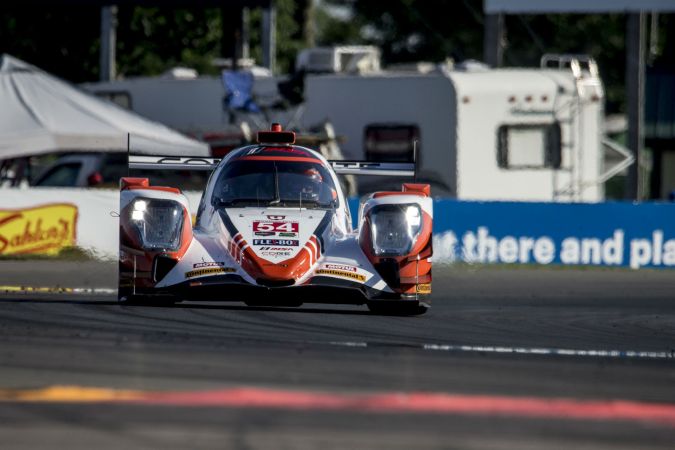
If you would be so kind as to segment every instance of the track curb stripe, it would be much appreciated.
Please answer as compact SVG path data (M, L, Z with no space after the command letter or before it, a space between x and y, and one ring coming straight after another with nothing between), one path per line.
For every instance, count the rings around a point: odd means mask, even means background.
M48 286L44 287L19 285L0 285L0 293L57 293L80 294L116 294L118 289L100 287L96 288L84 287L76 287Z
M564 398L518 397L483 395L470 395L430 392L345 393L240 387L217 390L195 391L157 392L71 386L53 386L44 389L28 390L0 390L0 402L103 403L114 403L190 407L227 407L302 410L346 411L380 413L413 413L454 414L551 419L648 422L675 427L675 404L662 404L623 400L584 400Z

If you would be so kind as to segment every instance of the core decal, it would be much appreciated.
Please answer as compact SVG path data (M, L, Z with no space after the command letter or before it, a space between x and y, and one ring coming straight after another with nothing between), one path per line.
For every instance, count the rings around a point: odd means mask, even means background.
M266 257L290 257L292 254L292 250L286 247L270 247L264 246L266 247L261 247L257 249L257 253L261 256Z
M209 275L232 273L236 271L234 268L226 267L215 267L209 268L200 269L189 271L185 273L185 278L191 278Z
M362 283L366 281L366 276L357 273L340 270L322 269L316 270L316 275L326 275L347 278L358 281Z

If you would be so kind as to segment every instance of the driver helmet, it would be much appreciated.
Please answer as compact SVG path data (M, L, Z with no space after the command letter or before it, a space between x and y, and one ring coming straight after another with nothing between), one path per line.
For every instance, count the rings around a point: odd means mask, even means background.
M321 190L321 185L323 181L323 178L320 173L316 168L309 168L302 173L303 177L301 187L301 194L303 199L317 201L319 198L319 194Z

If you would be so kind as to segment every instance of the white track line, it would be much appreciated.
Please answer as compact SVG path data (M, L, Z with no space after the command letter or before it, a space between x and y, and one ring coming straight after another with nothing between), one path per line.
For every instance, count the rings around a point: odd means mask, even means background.
M600 349L574 349L531 347L485 346L455 345L425 343L421 344L405 343L398 344L394 343L374 343L354 341L332 341L330 342L315 342L319 344L326 344L334 346L357 348L397 347L397 346L420 349L430 351L477 353L492 353L553 356L566 356L604 358L648 359L669 360L675 360L675 350L665 351L614 350ZM0 293L61 293L84 294L116 294L118 289L106 288L81 288L10 286L0 284Z
M569 349L555 348L527 347L489 346L452 345L442 344L407 344L401 344L401 346L416 348L429 351L455 352L478 353L490 353L559 356L591 357L596 358L617 358L640 359L656 359L671 360L675 359L675 350L667 351L610 350L598 349ZM329 342L329 344L334 346L367 348L388 347L396 346L395 344L383 343L353 342L347 341L343 342L337 341Z

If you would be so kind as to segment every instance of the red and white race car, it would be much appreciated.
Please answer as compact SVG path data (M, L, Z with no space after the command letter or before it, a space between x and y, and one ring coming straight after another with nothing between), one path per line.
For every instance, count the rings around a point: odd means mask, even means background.
M432 223L432 201L428 184L405 183L398 192L376 192L363 199L359 208L358 229L353 229L349 207L336 174L414 175L415 163L374 163L327 160L315 151L294 144L295 136L274 123L272 131L258 132L258 144L233 150L224 159L130 156L130 168L167 170L199 169L212 171L199 205L194 226L187 198L175 187L151 186L147 178L121 178L120 206L119 300L129 302L160 303L188 300L242 301L249 305L298 306L305 302L363 304L376 311L419 315L428 309L431 290Z

